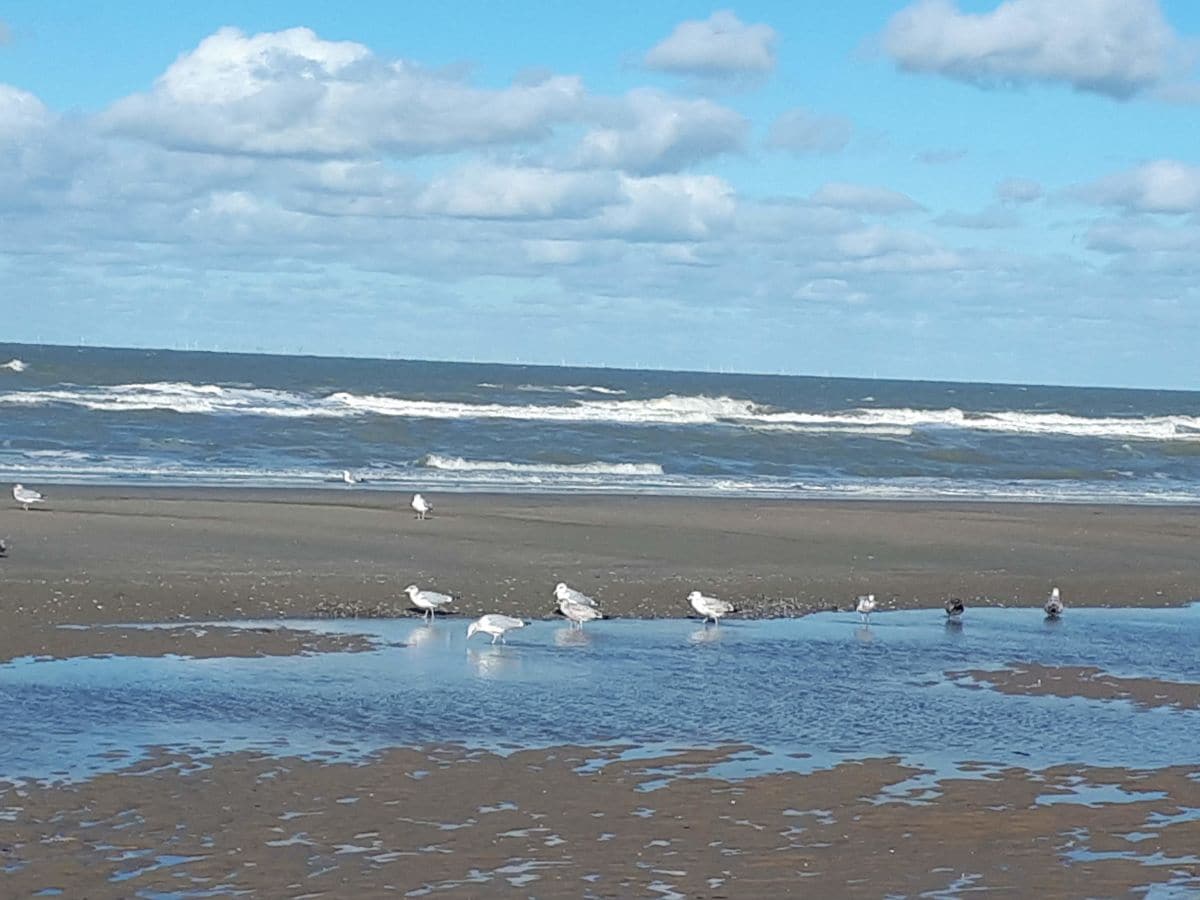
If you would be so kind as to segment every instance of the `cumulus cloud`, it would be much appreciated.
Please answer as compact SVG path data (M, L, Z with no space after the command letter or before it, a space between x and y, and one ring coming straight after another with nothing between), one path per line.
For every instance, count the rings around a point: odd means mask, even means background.
M814 204L864 213L883 215L911 212L922 208L919 204L905 194L887 188L838 182L825 183L808 198Z
M802 108L796 108L784 112L773 122L767 141L768 146L789 151L798 154L831 154L843 150L854 135L854 124L849 118L833 115L821 115Z
M957 268L963 265L963 260L958 254L945 248L932 238L919 232L895 230L881 225L872 225L837 236L834 246L844 259L837 262L836 268L845 271L876 272L898 272L939 271Z
M764 74L774 69L776 62L774 47L777 35L773 28L764 24L749 25L742 22L731 11L717 11L704 21L691 20L680 23L668 37L647 52L644 58L645 65L652 69L682 74L715 77Z
M734 192L726 182L716 176L706 175L661 175L645 178L623 177L622 182L623 202L607 211L602 220L602 230L631 240L650 241L684 241L711 238L728 228L733 221L736 205Z
M1183 214L1200 211L1200 167L1173 160L1157 160L1146 163L1126 172L1117 173L1087 184L1075 187L1071 192L1076 198L1099 205L1119 207L1130 213Z
M996 196L1000 201L1008 203L1029 203L1040 199L1044 192L1041 184L1034 180L1026 178L1012 177L1003 180L996 185Z
M542 168L499 167L476 164L435 178L418 198L417 207L421 212L468 218L520 219L581 218L595 213L603 206L621 199L620 184L616 174L600 172L565 172Z
M1155 0L1006 0L990 12L964 14L953 0L920 0L894 15L883 34L883 47L900 68L910 71L940 74L954 79L987 86L1033 82L1062 82L1077 89L1125 99L1161 81L1178 41Z
M585 133L577 153L579 163L584 166L611 167L639 174L656 174L675 171L702 160L742 149L749 125L745 118L732 110L703 98L691 99L674 97L652 89L635 89L619 102L594 104L592 113L603 124Z
M408 156L544 139L554 124L574 118L585 93L579 78L558 76L495 90L476 88L460 79L407 62L378 59L361 43L324 41L306 27L249 36L234 28L223 28L177 59L147 93L131 95L113 104L100 121L112 132L180 149L276 156L355 156L378 153Z

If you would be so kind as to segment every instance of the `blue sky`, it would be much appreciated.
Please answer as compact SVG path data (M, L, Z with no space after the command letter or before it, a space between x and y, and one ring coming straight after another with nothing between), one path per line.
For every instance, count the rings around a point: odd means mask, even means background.
M925 0L828 5L756 2L721 8L687 3L455 3L448 12L413 3L209 3L179 10L148 2L88 6L45 1L8 3L0 12L0 303L5 340L897 377L1197 388L1200 339L1200 6L1184 0Z

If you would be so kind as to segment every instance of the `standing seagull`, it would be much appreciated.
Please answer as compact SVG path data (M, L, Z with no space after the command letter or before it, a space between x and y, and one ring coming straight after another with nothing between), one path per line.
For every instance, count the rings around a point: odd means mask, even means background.
M13 486L12 493L15 501L26 511L29 509L30 504L40 503L45 501L45 497L38 491L24 487L23 485L18 483Z
M1047 619L1056 619L1061 616L1065 608L1061 598L1059 588L1054 587L1051 592L1050 596L1044 605L1044 609Z
M856 610L859 614L863 623L869 624L869 616L876 608L875 594L868 594L857 598Z
M416 518L423 520L428 518L428 514L433 508L432 504L427 501L420 493L415 493L411 502L411 506L416 512Z
M451 596L437 592L421 590L415 585L410 585L405 590L414 606L423 611L423 618L433 619L437 610L454 602Z
M687 597L693 609L704 618L705 624L711 618L714 624L718 624L721 617L735 611L733 604L717 598L705 595L698 591L692 591Z
M501 614L486 614L470 624L467 630L467 636L468 640L478 631L492 636L492 644L496 643L498 637L504 643L505 633L509 630L525 627L526 623L521 619Z
M8 545L6 539L0 539L0 557L7 556L8 549Z
M951 621L961 621L962 616L965 611L965 606L962 600L958 598L950 598L945 603L945 610L947 615Z
M566 583L558 583L555 588L554 595L559 601L569 601L573 603L590 607L597 608L597 603L593 598L569 587Z
M603 618L602 613L594 607L568 599L559 598L559 610L565 618L572 622L573 626L582 629L585 622Z

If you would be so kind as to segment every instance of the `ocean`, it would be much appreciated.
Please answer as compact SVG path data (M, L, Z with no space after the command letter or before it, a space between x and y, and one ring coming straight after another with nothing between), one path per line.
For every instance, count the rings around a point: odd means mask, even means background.
M1161 391L602 369L0 344L0 479L37 486L58 482L325 487L343 490L342 469L365 479L356 489L589 492L880 499L980 499L1041 502L1200 503L1200 392Z

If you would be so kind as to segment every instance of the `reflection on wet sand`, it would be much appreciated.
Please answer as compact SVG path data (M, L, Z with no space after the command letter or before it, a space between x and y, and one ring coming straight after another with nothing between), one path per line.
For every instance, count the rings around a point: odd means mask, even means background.
M1200 766L1145 770L1057 766L1038 771L974 763L942 775L890 759L861 760L806 774L776 774L726 781L713 773L752 747L633 758L619 749L565 747L500 755L447 747L392 749L364 764L315 762L246 752L221 756L198 768L188 757L164 753L124 770L72 785L0 785L0 849L7 896L28 896L51 887L68 896L195 896L251 891L266 896L385 892L469 896L514 889L540 896L711 896L769 896L793 892L798 878L812 879L825 893L954 897L973 890L1060 897L1123 895L1156 886L1165 897L1200 892ZM211 797L246 797L236 816Z
M468 650L468 657L475 674L482 678L499 678L519 670L521 666L521 658L514 654L507 652L507 648L502 646L491 646L481 649L472 648Z
M555 646L562 647L577 647L590 645L592 640L589 632L585 629L574 628L569 626L555 629L553 636Z

